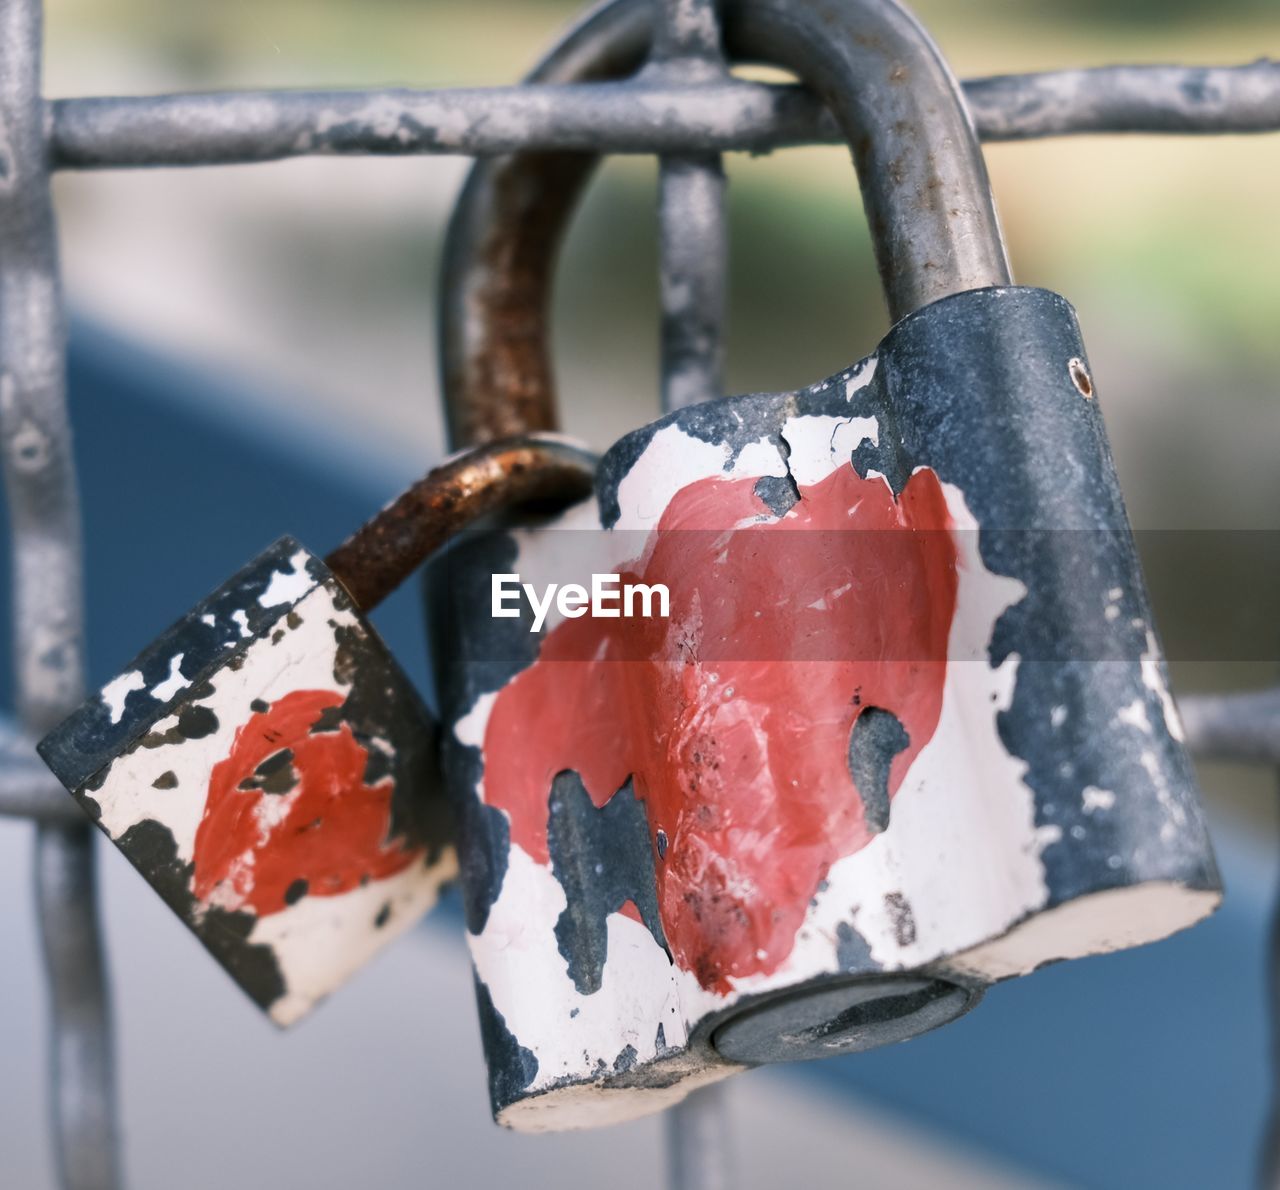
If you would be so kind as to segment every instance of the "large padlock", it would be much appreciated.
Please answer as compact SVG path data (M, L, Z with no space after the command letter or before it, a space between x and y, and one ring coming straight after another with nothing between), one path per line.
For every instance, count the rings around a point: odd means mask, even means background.
M495 1118L523 1130L611 1123L670 1105L696 1086L751 1065L849 1052L911 1037L966 1012L990 984L1059 961L1149 942L1197 922L1217 906L1221 890L1087 361L1071 307L1055 293L1011 286L980 151L954 80L922 29L888 0L727 0L726 41L735 54L784 66L820 92L852 143L894 325L870 357L805 390L724 399L678 411L625 437L602 457L594 498L551 523L467 541L434 566L429 595L446 729L443 758L460 815L460 863ZM669 590L669 616L583 615L580 600L536 623L531 600L514 619L495 597L509 576L588 589L603 571ZM454 229L467 245L484 246L482 213L498 199L483 163ZM622 0L592 20L634 40L634 5ZM503 255L476 265L503 292L502 261L529 263L516 232ZM472 339L491 342L495 309L473 302ZM562 70L592 71L579 30ZM485 410L454 408L453 424L483 428ZM536 205L536 167L522 176L521 204ZM557 218L573 205L565 189L545 200ZM456 243L449 254L456 275L468 262ZM597 61L628 55L600 43Z
M530 436L471 451L439 466L323 560L290 537L281 538L183 617L39 744L39 753L77 801L256 1003L279 1025L292 1024L435 903L439 886L455 872L452 817L439 790L435 727L412 685L365 617L428 554L471 521L507 505L583 495L595 461L568 443Z

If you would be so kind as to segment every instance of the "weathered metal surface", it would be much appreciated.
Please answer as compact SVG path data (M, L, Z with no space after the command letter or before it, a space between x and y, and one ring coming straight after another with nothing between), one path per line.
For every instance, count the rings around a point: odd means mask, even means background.
M1176 873L1186 894L1152 911L1141 879L1096 882L1078 896L1143 885L1118 933L1090 914L1075 936L1011 925L1077 900L1068 882L1040 876L1055 824L1033 821L1036 795L1054 812L1053 781L1027 779L1003 827L972 793L974 833L965 837L945 815L891 851L905 869L951 845L960 868L988 845L969 877L982 886L1003 846L1013 858L979 909L928 885L949 875L936 861L915 884L934 937L923 943L905 870L862 874L841 890L846 918L819 922L824 944L796 941L829 871L892 830L890 801L925 751L938 767L915 782L934 789L963 746L956 726L930 751L946 694L988 728L970 761L972 791L1018 779L1016 750L995 728L1015 704L1008 688L959 689L962 676L982 684L981 670L948 667L958 619L968 662L983 655L1016 598L1011 589L966 586L965 616L957 617L960 556L986 578L967 504L953 510L934 470L902 455L927 455L920 438L865 474L831 461L862 441L844 403L860 387L850 372L807 394L831 390L822 439L796 447L782 398L740 398L687 409L679 429L710 448L696 464L639 431L609 452L599 486L601 522L612 538L597 566L686 585L686 621L674 632L619 634L583 619L566 620L544 641L484 618L484 592L455 560L438 599L455 610L440 639L471 672L441 674L457 717L448 754L453 784L463 791L461 849L496 1114L518 1128L581 1126L658 1108L737 1064L816 1055L902 1039L968 1009L985 983L1049 960L1161 935L1210 911L1216 878L1198 821L1191 829L1193 861ZM893 31L886 39L827 20L820 33L785 3L730 5L730 47L822 80L853 142L893 310L1007 276L980 157L962 114L941 155L915 136L938 131L940 109L960 112L946 67L898 8L883 7ZM1131 543L1098 424L1078 444L1106 515L1058 525L1107 529L1093 546L1129 567L1095 610L1114 647L1122 596L1136 581ZM538 194L536 157L473 175L455 223L468 232L448 253L455 278L478 266L491 285L503 267L468 257L512 213L494 179L523 168L522 202ZM1014 406L1035 369L1017 335L1053 337L1066 305L1028 316L1026 291L993 290L1013 324L970 350ZM744 617L832 561L889 579L843 600L843 619L826 593L761 625ZM565 581L566 547L553 530L475 548L477 573L531 571ZM1070 340L1057 381L1092 406L1092 380L1070 323L1039 364ZM757 525L770 518L787 529L872 531L859 542L825 547L810 531L789 552ZM1067 634L1067 656L1018 656L1027 686L1039 663L1088 665L1098 660L1079 631ZM1040 599L1070 572L1065 552L1042 534ZM1018 492L1030 526L1062 510L1053 484ZM1139 716L1129 688L1103 691L1091 714ZM948 322L935 303L896 328L928 322L946 361ZM1155 637L1143 635L1128 676L1158 677ZM483 340L489 310L459 304L452 324ZM1090 813L1114 807L1114 790L1094 785L1071 791ZM1022 458L1038 439L1016 421L1001 466ZM520 310L524 349L546 343L538 311ZM729 471L740 503L717 510L709 489ZM446 376L455 425L464 425L469 389ZM714 530L704 552L670 544L684 529ZM1057 727L1085 711L1065 694L1046 712ZM1004 748L1005 771L985 772L983 744ZM650 538L625 549L626 508ZM734 718L731 746L706 726L723 714ZM742 635L755 642L744 657L716 652ZM780 838L791 850L762 871L763 857ZM692 664L747 671L669 675ZM910 531L907 550L886 543L885 530ZM559 185L553 209L566 218L573 199ZM863 54L827 43L837 26ZM581 508L561 524L581 530L593 522ZM534 904L546 906L541 928L526 928ZM1118 847L1104 858L1113 872L1128 862ZM919 72L925 98L901 96ZM858 796L824 803L845 782ZM1000 435L981 422L977 449ZM551 420L549 380L537 416ZM774 985L778 962L803 955ZM914 120L912 101L929 105L930 119ZM802 492L799 475L833 490ZM958 400L935 383L929 401ZM865 907L872 936L853 921ZM1072 820L1075 844L1090 832ZM610 979L607 954L622 953Z
M725 0L722 10L729 56L766 61L792 70L827 104L851 149L886 303L892 320L950 293L1011 282L1011 277L982 153L958 84L934 43L912 15L892 0Z
M0 433L13 568L13 632L17 710L23 729L37 735L62 718L83 695L84 630L79 503L65 397L65 331L41 89L42 11L38 0L8 0L0 6ZM121 1181L111 1034L91 835L85 823L58 822L41 811L34 832L33 888L50 1003L48 1053L54 1165L67 1190L110 1190Z
M0 814L40 821L51 821L71 825L83 825L83 814L65 795L65 790L36 756L33 740L9 723L0 720Z
M562 234L597 161L591 154L525 152L476 162L469 173L450 220L444 242L437 294L439 317L439 365L449 439L455 448L519 433L553 430L557 424L553 395L553 373L546 341L546 317L551 305L551 281ZM574 25L525 78L523 86L550 86L559 93L565 85L627 76L643 64L650 42L652 9L647 0L600 4Z
M1096 401L1080 395L1070 363L1086 359L1069 306L1044 290L983 289L935 303L897 324L874 356L811 389L694 405L624 438L603 458L596 499L551 524L468 546L436 593L449 781L461 797L463 879L497 1119L530 1130L604 1123L667 1106L694 1086L754 1062L846 1051L906 1037L961 1013L988 982L1031 972L1043 963L1148 942L1198 921L1219 902L1218 882ZM670 620L562 619L535 635L524 621L490 619L484 594L493 570L577 581L606 567L671 588Z
M434 903L439 885L454 872L454 858L435 787L434 727L411 685L322 562L290 538L283 538L188 614L39 745L42 756L87 812L254 1001L282 1026L297 1020Z
M728 52L736 60L765 61L790 67L822 88L853 147L889 304L896 315L945 293L1008 281L1008 268L981 155L951 75L926 33L895 5L841 6L837 13L796 0L738 0L721 6ZM556 425L547 321L549 285L560 237L592 170L590 158L564 168L561 158L530 153L475 165L459 199L446 239L441 287L441 377L451 435L458 444ZM698 283L692 286L674 274L664 278L664 296L674 300L684 288L689 325L677 333L674 315L663 318L670 371L664 380L666 396L680 405L709 395L708 386L718 389L717 337L725 267L716 247L711 272L698 272L684 232L665 232L672 254ZM626 72L646 43L647 29L633 0L615 0L584 20L530 77L577 81ZM681 217L711 229L714 204L704 176L695 184L699 205L664 219L664 229L676 228ZM864 37L865 28L884 24L881 36Z
M1179 707L1185 723L1189 747L1193 754L1204 759L1280 765L1280 687L1270 689L1222 695L1194 695L1179 699Z
M326 557L326 563L361 610L370 612L446 541L488 513L534 504L555 508L590 491L596 458L571 441L544 436L528 436L479 446L444 462L395 500Z
M39 754L90 815L253 999L281 1025L294 1022L435 903L438 887L455 870L451 822L438 784L434 725L416 693L361 613L370 610L441 544L483 515L517 505L558 506L589 491L595 458L566 441L529 437L487 445L445 462L381 512L322 562L290 537L281 539L184 617L39 744Z
M549 203L530 172L522 180L524 199L539 210L551 239L598 151L682 153L748 149L841 138L835 123L808 91L735 81L683 87L640 81L599 88L503 88L472 92L271 93L43 101L39 97L39 6L14 2L3 9L7 70L2 100L7 153L2 217L4 260L0 347L5 359L4 425L6 474L16 555L21 707L30 730L44 730L79 689L78 521L61 396L61 316L47 169L268 160L309 153L506 152L517 148L572 149L579 157L558 159L567 184ZM1263 61L1235 68L1120 67L976 80L964 86L979 133L989 140L1084 132L1259 132L1280 128L1280 65ZM88 840L83 831L47 828L39 833L36 880L54 1001L54 1074L60 1175L65 1185L108 1186L118 1180L105 1007ZM1266 758L1270 711L1249 701L1238 725L1215 700L1195 703L1189 736L1215 754ZM0 789L2 808L52 823L60 817L46 784L33 777L19 747ZM531 325L501 370L494 392L540 366L539 325ZM591 19L641 21L645 29L631 51L642 56L648 41L649 0L626 0ZM534 425L541 404L535 382L528 403L499 434ZM527 293L537 293L550 268L536 249ZM780 486L762 489L778 504Z
M724 335L728 265L728 236L724 209L726 181L719 153L667 154L659 160L659 195L662 407L667 411L723 395ZM706 84L731 78L723 54L717 4L709 0L663 0L651 54L641 76L646 80Z
M1213 134L1251 134L1280 130L1280 62L1261 58L1250 64L1233 66L1121 65L977 79L964 83L965 96L984 140L1009 141L1094 133Z
M737 80L705 85L603 83L588 87L522 86L428 91L401 89L284 92L260 91L59 99L49 103L48 126L54 169L85 169L254 163L311 155L503 154L523 150L645 154L683 151L762 152L798 145L842 142L843 134L815 96L798 87ZM1123 65L965 80L963 86L980 138L995 142L1091 133L1250 134L1280 131L1280 63L1265 59L1235 67ZM640 21L649 0L628 0Z

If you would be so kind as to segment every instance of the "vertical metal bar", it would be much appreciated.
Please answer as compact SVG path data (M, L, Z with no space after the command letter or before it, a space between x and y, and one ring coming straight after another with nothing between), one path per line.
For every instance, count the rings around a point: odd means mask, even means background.
M671 1190L728 1190L734 1183L728 1120L727 1087L721 1082L693 1092L689 1097L666 1113L669 1176Z
M671 410L723 396L724 344L728 250L725 211L725 177L719 153L661 156L659 193L661 306L661 367L663 407ZM697 1091L666 1114L671 1190L728 1190L732 1180L726 1091L717 1084ZM726 77L716 0L654 0L658 7L653 49L646 74L684 83L708 82Z
M84 677L80 520L65 396L65 334L41 95L42 11L39 0L0 0L0 438L11 535L17 704L22 727L37 737L61 719L82 697ZM88 823L35 827L35 895L51 1001L51 1094L56 1161L61 1184L69 1190L107 1190L120 1184L108 1009L96 901L93 843Z
M663 157L660 169L661 251L663 261L661 338L664 409L671 410L723 395L725 288L727 268L727 239L722 211L725 180L719 154Z
M699 153L660 157L661 334L663 405L668 411L720 396L723 392L725 301L728 250L724 210L725 178L719 153ZM650 76L687 84L719 80L727 77L715 0L657 0L660 7L651 61L645 72Z

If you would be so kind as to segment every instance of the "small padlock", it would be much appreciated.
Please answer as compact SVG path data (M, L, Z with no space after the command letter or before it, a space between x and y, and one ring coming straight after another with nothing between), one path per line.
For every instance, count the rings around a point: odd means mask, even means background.
M588 489L594 460L566 442L532 437L491 445L455 458L433 471L323 560L290 537L281 538L183 617L39 744L39 754L78 802L257 1004L280 1026L294 1022L435 903L439 885L455 871L451 818L438 791L435 727L416 692L365 616L436 548L475 518L511 504L580 495Z
M989 984L1056 961L1154 941L1203 918L1220 902L1220 885L1078 328L1062 297L1011 285L979 147L955 82L923 30L889 0L725 0L726 43L734 55L786 67L823 96L852 143L894 325L872 356L807 390L717 400L673 413L619 441L602 459L594 499L552 523L475 540L432 569L429 597L446 728L443 759L460 814L460 863L495 1118L525 1131L611 1123L670 1105L696 1086L754 1064L851 1052L913 1036L966 1012ZM517 619L493 614L504 574L589 586L594 567L670 590L670 615L638 621L552 613L537 633L529 605ZM469 246L482 247L495 165L480 165L453 228ZM619 49L578 32L564 68L591 73ZM635 5L622 0L591 19L630 46ZM473 302L471 337L485 343L495 309ZM510 242L486 282L503 293L503 262L529 262ZM539 203L533 166L521 176L520 203ZM560 219L574 195L561 189L547 202ZM456 283L467 254L455 243L447 253ZM455 407L454 426L483 421Z

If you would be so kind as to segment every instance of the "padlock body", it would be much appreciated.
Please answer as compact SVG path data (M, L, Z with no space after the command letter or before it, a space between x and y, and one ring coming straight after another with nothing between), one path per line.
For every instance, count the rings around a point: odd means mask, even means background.
M840 1053L904 1038L955 1018L991 983L1052 962L1155 940L1202 918L1219 902L1219 883L1083 346L1069 304L1045 290L977 289L935 303L899 322L868 359L805 391L735 397L682 410L624 438L603 457L595 499L548 524L479 539L447 558L433 587L449 779L462 817L461 864L496 1116L527 1130L584 1126L653 1110L743 1065ZM551 614L534 634L530 606L519 619L494 617L490 593L495 572L588 585L601 570L670 589L670 615L637 619Z
M294 1022L434 903L441 880L453 873L454 857L433 789L434 741L431 720L408 679L321 560L291 538L282 538L179 621L39 745L42 757L88 813L257 1004L281 1026Z

